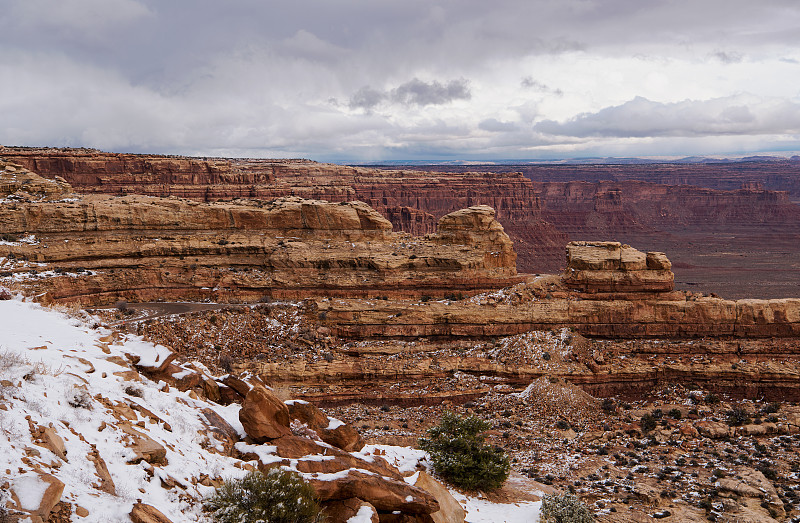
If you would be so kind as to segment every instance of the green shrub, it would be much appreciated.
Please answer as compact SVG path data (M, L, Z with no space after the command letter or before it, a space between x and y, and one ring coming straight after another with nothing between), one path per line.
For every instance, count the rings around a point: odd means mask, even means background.
M550 494L543 497L541 508L541 523L593 523L595 519L593 514L586 505L575 496L570 494Z
M204 510L210 513L211 520L217 523L317 523L322 521L321 510L314 497L314 491L297 473L273 467L266 475L259 472L252 472L240 479L228 480L211 496L204 502Z
M420 438L419 447L430 454L435 471L451 484L470 490L492 490L501 487L508 476L510 464L502 449L496 448L484 443L484 437L480 434L490 428L489 423L475 416L463 418L448 412L443 415L439 425L430 428L427 432L427 438Z
M739 426L748 424L752 421L746 409L742 407L734 407L729 411L727 413L727 420L728 425L733 426Z
M640 420L642 432L646 433L651 431L651 430L655 429L657 424L655 418L650 414L644 414Z

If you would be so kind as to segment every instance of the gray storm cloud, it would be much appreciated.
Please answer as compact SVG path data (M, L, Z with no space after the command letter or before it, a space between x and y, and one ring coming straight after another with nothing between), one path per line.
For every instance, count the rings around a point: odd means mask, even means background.
M396 104L422 106L446 104L456 100L469 100L471 96L468 81L464 79L452 80L444 84L437 81L427 82L415 78L395 88L388 91L381 91L368 87L363 87L351 96L349 103L350 108L359 108L369 110L386 101Z
M608 148L621 152L628 138L759 136L797 132L797 92L785 87L800 84L800 4L794 0L653 0L530 0L466 0L454 2L420 0L279 2L275 0L4 0L0 13L0 66L5 80L0 83L0 144L89 146L115 150L211 155L292 156L347 160L394 158L400 154L437 156L499 154L505 157L569 155ZM639 72L643 64L654 64L647 74ZM652 155L662 152L654 141ZM672 86L683 89L679 99Z

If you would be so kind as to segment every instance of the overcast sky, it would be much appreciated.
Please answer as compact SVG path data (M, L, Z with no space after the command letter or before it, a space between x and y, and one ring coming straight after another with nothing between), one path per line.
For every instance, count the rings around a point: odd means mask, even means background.
M800 149L800 0L286 0L3 0L0 20L0 145L91 146L102 150L219 156L302 157L325 161L358 162L405 159L464 160L620 156L782 154Z

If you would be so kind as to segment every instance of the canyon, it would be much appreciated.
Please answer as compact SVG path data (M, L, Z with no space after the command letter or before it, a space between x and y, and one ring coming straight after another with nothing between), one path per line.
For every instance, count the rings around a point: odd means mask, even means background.
M438 219L450 212L482 203L495 209L499 221L513 241L521 273L551 273L563 270L562 246L572 240L611 238L648 249L670 252L675 266L677 287L688 290L698 288L729 298L800 297L800 214L796 186L798 162L793 160L696 164L592 165L535 165L405 166L388 168L339 166L302 160L199 158L107 153L91 149L1 148L0 155L48 178L63 177L80 192L174 196L204 201L238 198L271 198L291 196L332 201L363 201L387 218L396 230L418 235L433 232Z
M302 160L205 159L118 154L87 150L1 148L0 175L0 296L19 294L45 305L89 309L91 321L169 349L169 356L154 368L135 367L154 381L220 404L244 402L255 384L326 410L312 417L337 416L351 425L370 443L412 445L446 409L491 419L490 440L513 454L517 481L575 489L607 520L632 521L669 511L674 521L702 519L710 511L770 522L800 515L792 472L800 466L795 453L779 450L800 436L800 419L794 402L800 401L800 298L788 294L761 298L717 296L705 287L681 289L681 248L702 251L705 234L752 235L753 246L791 234L797 207L786 194L753 186L729 191L635 181L531 181L520 173L461 172L437 174L328 165ZM732 436L740 437L740 450L772 463L714 456L711 450L733 454ZM714 466L753 488L725 491ZM733 408L747 411L749 422L733 427L722 422ZM773 270L797 274L790 250L786 260L772 261ZM680 470L683 479L641 467L642 463ZM403 508L411 515L434 511L433 502ZM646 416L659 410L660 428L647 428ZM721 505L706 511L697 492ZM381 521L392 521L390 505L380 505ZM679 245L694 230L697 246ZM571 469L561 464L564 448L569 448ZM280 448L281 457L292 459L291 449ZM776 469L785 480L767 480Z

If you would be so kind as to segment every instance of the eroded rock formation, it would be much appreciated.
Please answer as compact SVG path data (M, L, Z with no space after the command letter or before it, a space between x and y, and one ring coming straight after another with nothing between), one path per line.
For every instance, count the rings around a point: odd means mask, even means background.
M420 238L393 232L391 223L363 202L335 203L290 197L269 201L252 200L210 204L175 198L89 195L46 202L19 197L0 206L0 231L8 240L0 248L7 273L27 272L31 269L21 259L44 264L59 277L41 278L29 273L20 284L36 293L45 293L44 300L76 300L86 303L112 302L121 298L135 300L212 298L220 300L329 295L355 296L440 294L457 290L471 292L502 287L517 280L513 245L488 206L476 206L442 218L442 231ZM31 179L39 179L44 186L56 184L26 172L26 188Z
M363 301L325 301L319 305L341 336L359 338L383 338L416 336L477 338L514 335L534 330L570 327L585 335L615 338L728 336L743 337L800 337L800 299L750 300L735 301L672 290L673 276L668 258L662 253L644 253L617 242L572 242L567 247L568 267L562 277L536 277L496 295L459 302L438 301L421 305L396 303L386 305Z
M325 164L302 160L207 159L107 153L86 149L0 148L0 155L48 178L62 176L81 192L121 195L134 194L165 197L170 196L206 201L246 198L272 199L284 196L291 196L335 202L359 200L366 203L391 221L395 229L418 236L435 232L438 219L451 212L476 205L487 205L496 210L498 220L515 243L515 249L520 255L520 271L542 271L544 267L536 258L559 252L567 237L542 219L538 196L530 181L518 173L496 174L481 172L450 173L438 175L410 170L390 171Z

